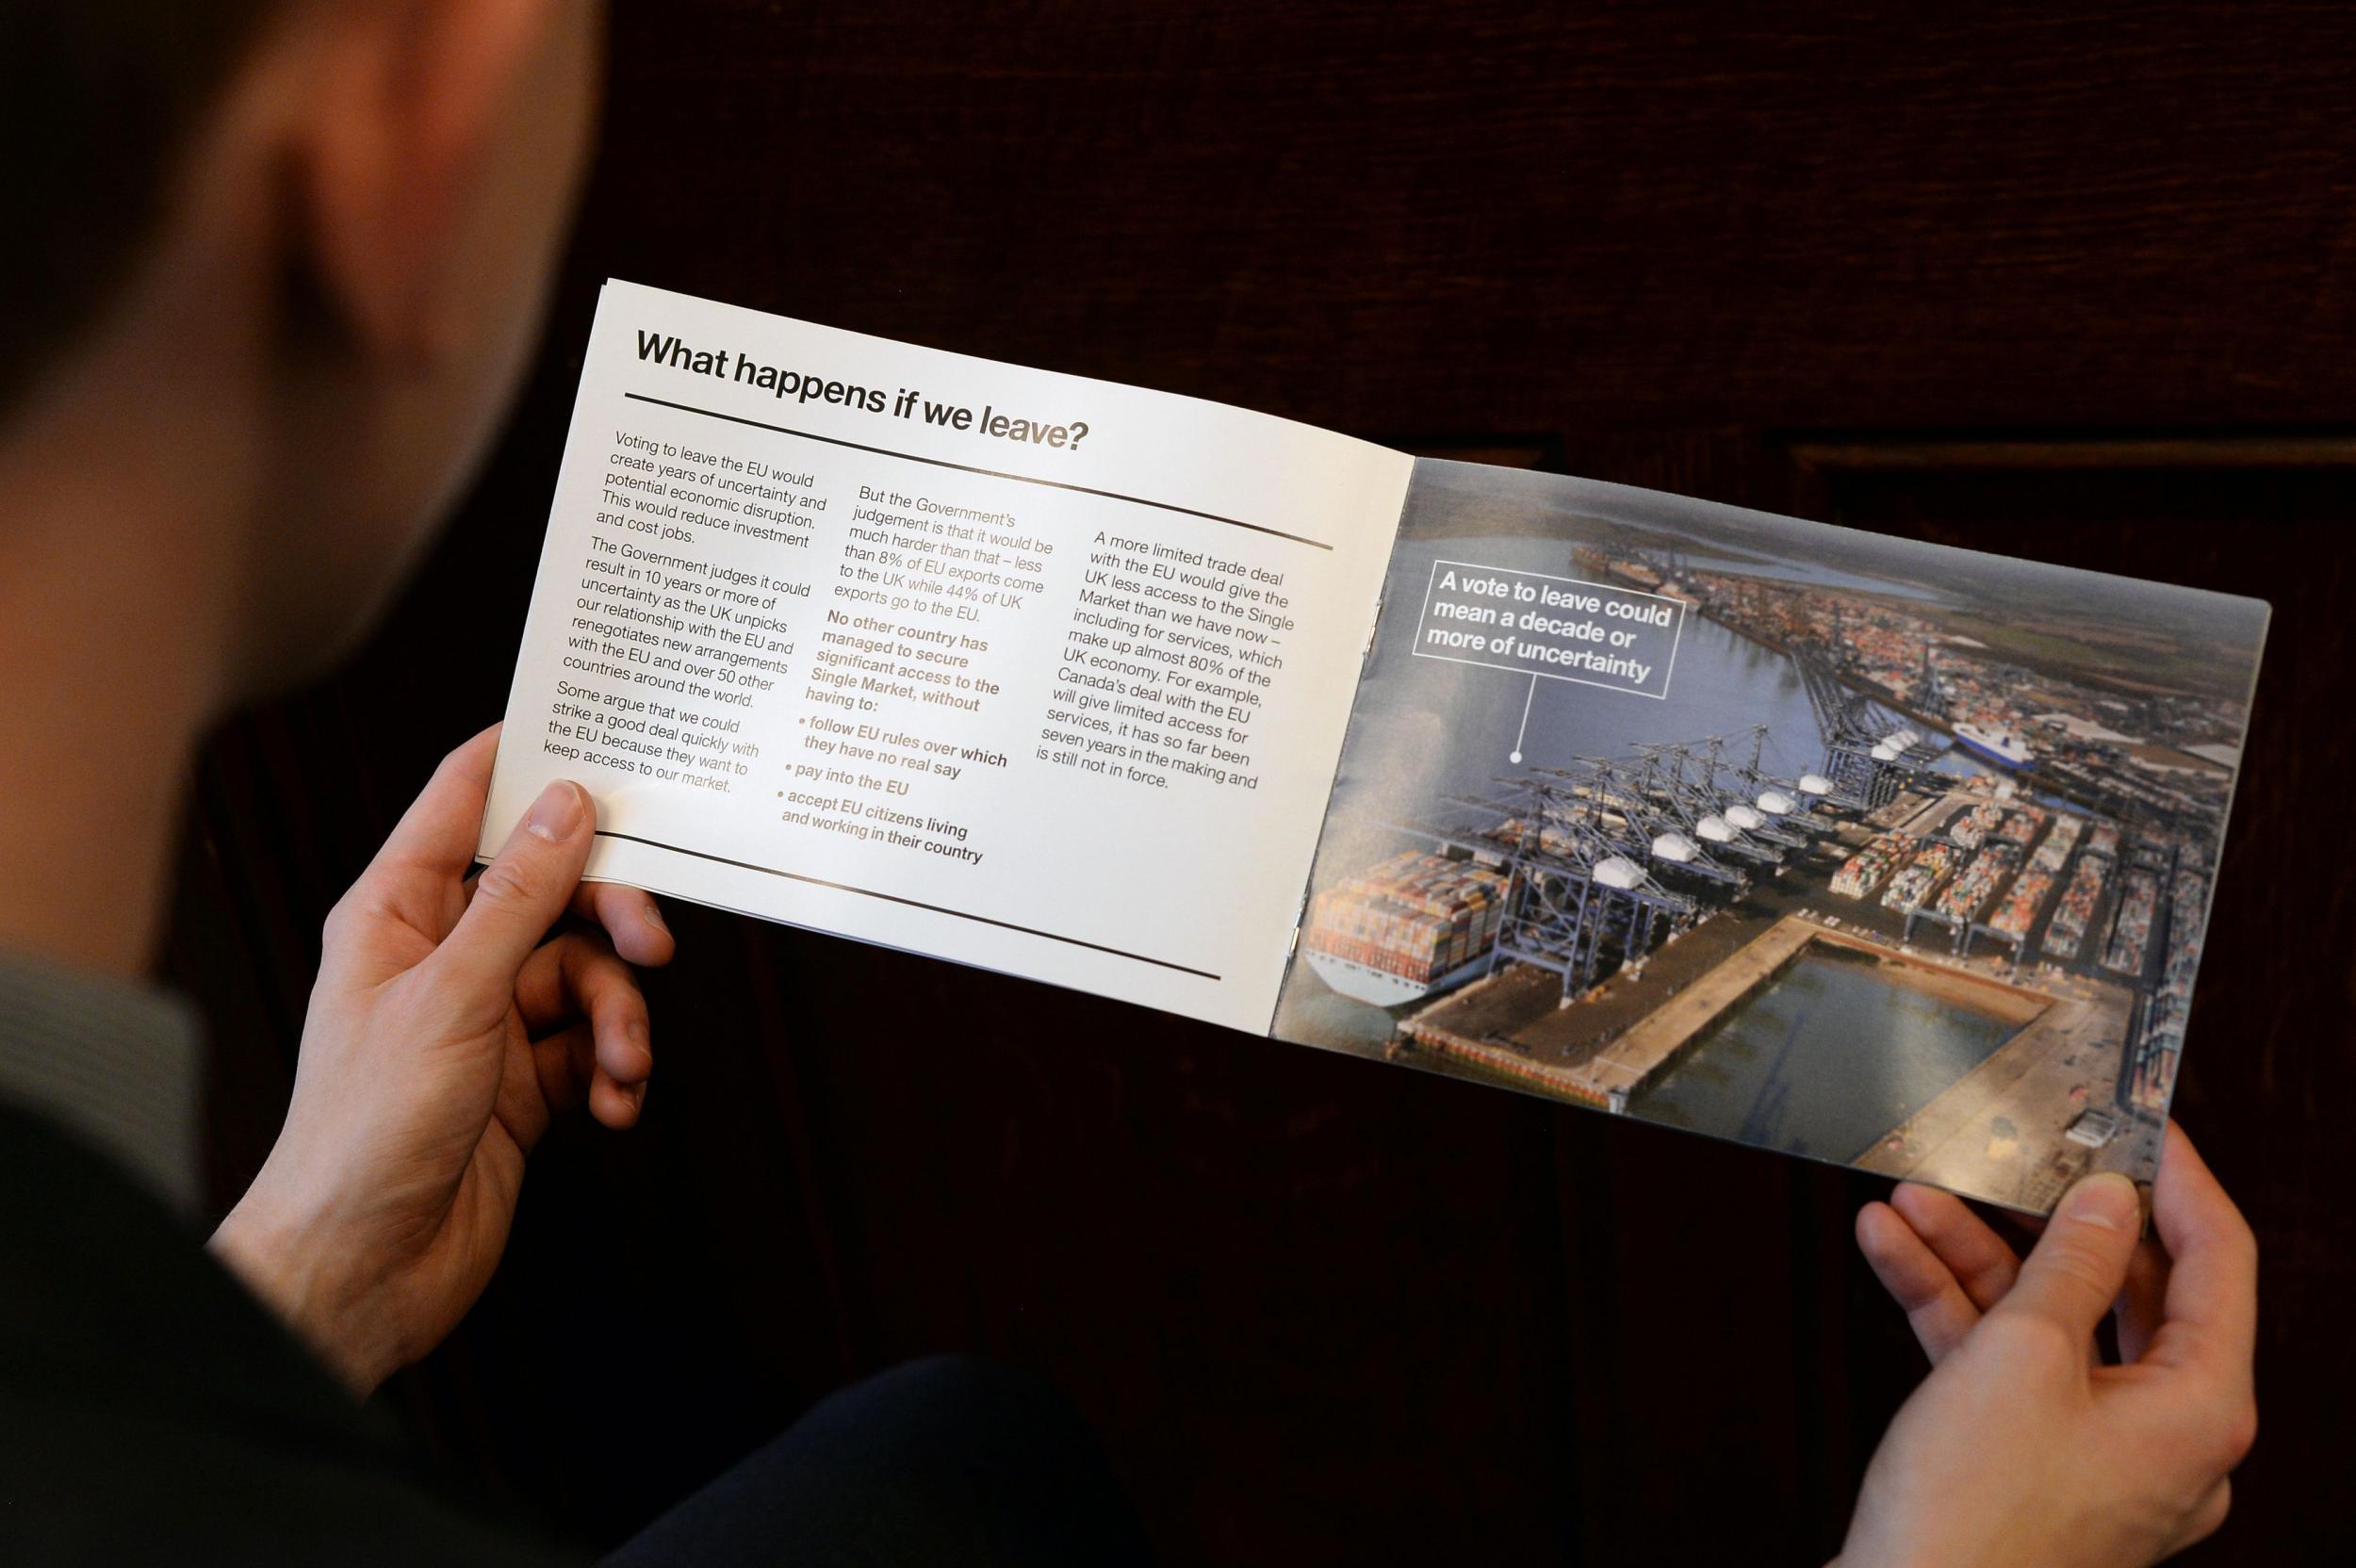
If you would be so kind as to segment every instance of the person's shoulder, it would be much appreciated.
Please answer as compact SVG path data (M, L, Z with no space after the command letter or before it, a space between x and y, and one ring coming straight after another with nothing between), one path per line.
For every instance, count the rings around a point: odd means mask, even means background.
M387 1419L355 1404L207 1253L194 1229L123 1171L47 1119L0 1102L0 1560L10 1562L271 1561L537 1563L554 1559L518 1538L493 1531L439 1497Z
M0 1100L0 1396L91 1403L130 1389L146 1401L205 1406L229 1396L301 1414L323 1425L346 1425L358 1413L329 1379L211 1257L192 1225L106 1156L46 1115Z

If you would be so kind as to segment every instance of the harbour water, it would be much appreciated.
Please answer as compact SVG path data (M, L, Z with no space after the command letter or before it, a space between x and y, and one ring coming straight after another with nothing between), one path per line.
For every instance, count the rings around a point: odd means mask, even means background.
M1406 613L1391 616L1370 669L1336 804L1350 810L1397 816L1413 803L1448 794L1482 792L1497 779L1518 771L1511 757L1519 748L1526 767L1568 764L1581 756L1627 756L1632 743L1745 735L1758 723L1769 726L1767 769L1790 777L1817 765L1822 748L1803 681L1790 658L1698 615L1688 614L1664 698L1656 698L1551 678L1537 678L1502 669L1415 657L1411 645L1424 589L1438 559L1571 577L1569 542L1530 538L1455 538L1399 542L1391 578L1394 596L1409 600Z
M1851 1162L2004 1044L2019 1028L1877 976L1873 962L1809 951L1709 1028L1677 1063L1629 1102L1628 1115L1816 1158Z
M1820 587L1849 589L1888 597L1932 601L1939 597L1928 589L1910 584L1865 577L1811 563L1756 559L1745 560L1689 551L1680 557L1684 567L1753 576L1774 580Z

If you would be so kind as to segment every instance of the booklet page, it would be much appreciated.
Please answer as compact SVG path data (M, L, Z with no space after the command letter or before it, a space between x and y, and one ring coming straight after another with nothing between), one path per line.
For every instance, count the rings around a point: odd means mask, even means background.
M2267 617L2258 601L1977 554L1563 477L1425 460L1417 465L1276 1032L1285 1038L1393 1060L2041 1211L2090 1168L2153 1173Z
M1409 472L1407 457L1327 433L1219 405L899 344L613 281L593 327L512 694L481 847L489 856L551 778L577 778L597 797L600 831L589 875L1097 992L1257 1032L1268 1028Z

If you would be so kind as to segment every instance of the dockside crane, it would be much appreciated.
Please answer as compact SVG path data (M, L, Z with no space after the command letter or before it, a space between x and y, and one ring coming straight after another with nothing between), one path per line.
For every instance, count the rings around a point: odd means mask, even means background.
M1540 770L1576 789L1585 789L1598 804L1626 823L1639 857L1656 872L1669 871L1738 890L1747 879L1744 873L1718 858L1696 834L1694 819L1654 799L1635 767L1612 759L1578 758L1579 771L1558 769Z
M1645 798L1657 800L1689 825L1695 837L1716 850L1764 866L1780 865L1783 851L1751 836L1747 830L1723 813L1721 792L1688 776L1688 764L1693 760L1688 744L1640 743L1632 747L1643 760L1639 787Z
M1728 762L1726 766L1754 792L1751 803L1783 830L1810 836L1837 830L1838 823L1815 810L1817 805L1830 794L1831 783L1819 774L1804 774L1795 778L1767 772L1764 765L1770 727L1761 722L1751 727L1751 753L1748 764Z
M1880 704L1843 682L1816 651L1797 648L1792 654L1825 747L1824 776L1833 784L1832 799L1854 809L1868 810L1884 806L1945 749L1912 729Z
M1661 939L1689 924L1702 907L1696 897L1665 885L1648 872L1626 819L1615 825L1588 779L1566 776L1502 780L1494 793L1449 795L1438 804L1444 820L1392 824L1402 830L1497 866L1507 876L1491 971L1512 962L1530 963L1559 975L1565 998L1595 986L1612 956L1636 970Z
M1704 787L1719 795L1720 812L1728 822L1755 839L1789 853L1807 847L1808 839L1782 826L1753 799L1753 780L1757 774L1757 761L1763 749L1765 726L1759 726L1754 732L1754 761L1747 771L1726 760L1724 756L1725 737L1709 737L1706 754L1694 757ZM1721 781L1721 773L1731 775L1735 782L1730 786Z

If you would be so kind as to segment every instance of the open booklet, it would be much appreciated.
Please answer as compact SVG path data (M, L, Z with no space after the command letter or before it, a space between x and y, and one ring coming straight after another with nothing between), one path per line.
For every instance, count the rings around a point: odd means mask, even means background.
M2088 1168L2152 1173L2267 615L2260 602L1991 557L1576 479L1422 459L1240 409L877 339L614 281L601 293L483 826L487 858L548 780L577 778L599 802L593 877L1119 998L1263 1035L1403 1063L2041 1210Z

